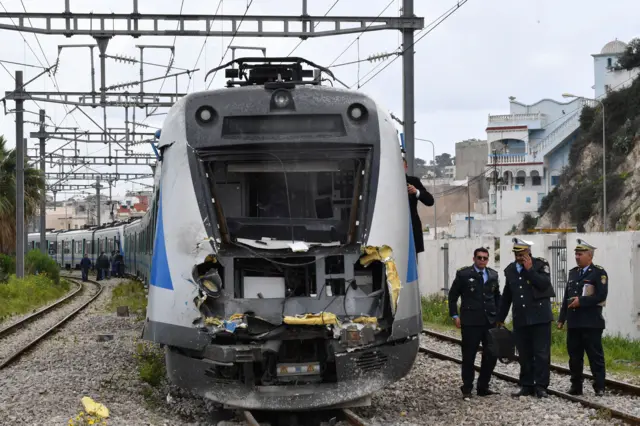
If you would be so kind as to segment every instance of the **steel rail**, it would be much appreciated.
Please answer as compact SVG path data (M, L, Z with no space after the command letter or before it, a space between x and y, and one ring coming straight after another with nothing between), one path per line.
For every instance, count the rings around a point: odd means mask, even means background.
M0 330L0 339L1 339L13 333L18 329L39 318L48 312L54 309L63 305L67 301L71 299L79 293L82 288L82 286L75 283L78 287L74 291L70 293L61 299L30 315L13 324L6 327Z
M97 286L98 290L90 299L43 333L23 347L11 355L0 364L0 370L4 369L13 362L14 362L27 352L31 348L41 341L47 336L58 329L91 303L102 293L103 287L100 283L89 280L89 282ZM64 276L64 278L73 281L78 282L78 278L68 276Z
M640 425L640 417L609 407L605 405L563 392L550 387L546 389L549 394L578 403L588 408L592 408L605 411L610 413L612 417L623 420L635 425ZM418 352L429 355L439 359L454 362L458 364L462 364L462 360L458 358L429 349L420 347ZM492 374L497 377L503 380L514 383L518 383L520 379L503 373L494 371ZM480 371L480 367L474 364L475 371Z
M605 386L621 391L640 396L640 386L617 380L606 378L605 381ZM440 340L449 342L461 345L461 339L456 337L434 331L433 330L423 329L422 333L428 336L436 338ZM555 364L550 364L550 369L563 374L570 374L569 368ZM593 375L587 372L583 372L583 378L593 379ZM481 344L478 351L482 351L482 346Z

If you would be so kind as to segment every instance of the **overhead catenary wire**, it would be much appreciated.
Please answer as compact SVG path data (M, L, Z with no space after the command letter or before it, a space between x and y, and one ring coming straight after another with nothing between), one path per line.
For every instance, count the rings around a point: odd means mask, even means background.
M299 43L285 56L289 57L295 52L306 39L303 39L299 41ZM341 0L336 0L323 16L324 17L326 17L340 1ZM320 22L317 22L313 27L314 31Z
M361 87L362 87L373 79L392 64L402 55L407 51L411 49L427 35L434 30L441 24L457 11L465 4L470 0L459 0L456 5L451 8L446 12L427 26L430 27L428 30L425 27L424 33L409 46L403 48L399 55L394 58L389 62L387 62L385 66L377 72L371 77L362 84L356 83Z
M194 65L192 68L196 68L199 61L204 50L205 50L207 41L208 41L209 35L213 26L213 21L212 19L212 24L210 28L207 30L207 34L201 48ZM217 16L221 6L223 0L219 0L218 5L214 13L214 21L216 16ZM189 83L187 87L187 93L188 91L192 80L190 77ZM195 86L194 84L194 88L195 90ZM205 71L206 73L206 68Z
M330 67L342 57L351 46L356 43L360 36L366 32L373 23L377 22L377 21L384 12L392 5L395 0L391 0L386 6L377 16L372 22L368 24L348 46L327 66Z
M229 50L231 45L235 38L254 0L250 0L247 4L245 11L232 37L227 46L227 47L222 56L218 67L221 65ZM215 78L216 74L217 76L217 71L215 71L207 87L208 91Z

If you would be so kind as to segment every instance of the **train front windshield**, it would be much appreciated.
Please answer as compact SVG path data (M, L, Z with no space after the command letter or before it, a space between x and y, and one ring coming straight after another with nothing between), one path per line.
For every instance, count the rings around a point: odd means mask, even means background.
M218 214L222 216L231 239L243 238L255 240L266 238L281 240L297 240L326 243L331 242L346 243L353 232L358 215L362 207L358 196L365 179L366 150L361 148L344 151L322 151L306 148L302 150L291 149L287 150L271 149L265 150L263 145L263 153L252 150L250 155L246 152L214 159L206 163L209 190L219 206Z

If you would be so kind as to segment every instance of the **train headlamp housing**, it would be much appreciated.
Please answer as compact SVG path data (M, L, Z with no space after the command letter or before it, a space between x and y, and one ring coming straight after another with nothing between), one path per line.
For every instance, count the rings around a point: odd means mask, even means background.
M208 297L216 299L220 296L222 287L222 282L221 278L216 269L211 269L197 281L201 290Z
M271 99L271 110L294 110L295 108L293 100L291 94L288 90L280 89L273 92Z
M348 116L351 121L358 123L365 122L368 117L368 111L363 105L358 103L353 103L355 104L350 105L347 111Z
M211 106L205 105L200 107L196 110L195 117L197 122L202 125L209 125L213 123L216 117L216 112Z

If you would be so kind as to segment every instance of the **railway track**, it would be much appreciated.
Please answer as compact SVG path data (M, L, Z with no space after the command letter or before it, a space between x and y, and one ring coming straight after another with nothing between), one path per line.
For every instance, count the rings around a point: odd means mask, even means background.
M635 415L583 397L571 395L550 387L547 390L549 394L574 402L576 402L586 407L610 413L611 417L616 418L635 425L640 425L640 417ZM615 380L607 379L606 385L611 388L636 396L640 396L640 387L627 383ZM462 359L428 348L420 347L419 352L443 360L454 362L458 364L462 364ZM423 334L445 341L461 345L461 340L455 337L436 332L429 330L423 330ZM517 384L519 381L518 377L494 370L493 375L503 380ZM568 374L569 370L564 367L552 364L551 369L556 372L564 374ZM474 363L474 367L478 372L481 368ZM586 377L593 377L589 374L582 374Z
M369 426L369 423L357 415L352 411L348 409L341 409L328 415L329 419L321 424L332 426L340 422L343 424L345 422L353 426ZM253 414L249 410L245 410L240 413L246 425L251 426L259 426L263 423L258 422ZM306 423L295 423L300 426ZM317 424L317 419L313 419L316 423L313 424Z
M53 332L58 329L94 301L101 293L103 288L102 285L94 281L89 280L88 282L94 284L97 290L89 299L52 326L47 328L35 338L31 340L14 351L0 361L0 371L16 361L30 349L36 345ZM17 333L19 329L23 328L28 324L40 319L46 318L45 314L49 314L60 308L73 298L75 298L85 286L78 278L69 276L60 276L78 285L78 289L71 294L57 302L47 307L0 331L0 339L6 338Z
M640 386L625 382L608 378L605 378L605 386L610 389L614 389L634 395L640 396ZM422 333L440 340L450 342L461 346L461 339L456 337L430 330L423 330ZM571 371L566 367L555 364L550 364L551 371L569 375ZM583 371L583 377L592 380L593 378L592 374ZM482 351L482 345L480 345L479 351Z

